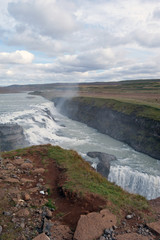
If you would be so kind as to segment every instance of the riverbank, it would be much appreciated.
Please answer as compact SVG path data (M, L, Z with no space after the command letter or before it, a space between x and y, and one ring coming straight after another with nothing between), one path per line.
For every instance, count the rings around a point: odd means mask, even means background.
M96 129L100 132L108 135L127 144L132 147L137 151L142 152L151 156L155 158L160 159L160 110L152 107L129 103L122 102L115 100L98 98L86 97L77 97L73 98L58 98L52 99L59 110L63 114L74 120L82 122Z

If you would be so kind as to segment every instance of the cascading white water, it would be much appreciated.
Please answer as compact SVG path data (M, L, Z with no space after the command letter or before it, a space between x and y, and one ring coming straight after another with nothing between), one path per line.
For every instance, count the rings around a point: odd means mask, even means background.
M139 172L136 170L134 170L127 166L120 166L116 165L118 166L111 166L110 171L108 178L111 182L115 182L115 183L131 193L137 193L144 196L148 199L152 199L156 198L160 196L160 176L156 176L150 175L146 173Z
M90 151L97 151L104 152L115 155L117 157L117 161L111 162L110 174L109 175L109 180L119 185L128 191L141 194L149 199L152 199L160 196L160 161L152 158L144 154L135 151L127 145L108 136L97 132L96 130L76 121L73 121L63 115L59 114L53 103L39 96L30 97L25 93L18 94L12 94L0 95L0 123L16 123L23 127L26 138L29 141L30 145L44 144L49 143L69 149L73 149L77 151L87 160L92 161L94 166L96 167L97 159L88 158L86 153Z

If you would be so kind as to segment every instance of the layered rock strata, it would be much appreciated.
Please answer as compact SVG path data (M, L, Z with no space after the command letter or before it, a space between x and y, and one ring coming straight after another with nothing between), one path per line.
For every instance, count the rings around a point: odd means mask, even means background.
M127 113L112 109L112 107L108 107L104 104L105 105L96 105L96 100L93 99L88 101L84 98L76 97L78 98L66 99L60 99L58 98L53 100L60 111L63 114L74 120L76 120L86 124L91 127L95 128L100 132L108 135L127 144L132 147L137 151L142 152L151 156L155 158L160 159L160 121L145 117L138 116L135 112Z

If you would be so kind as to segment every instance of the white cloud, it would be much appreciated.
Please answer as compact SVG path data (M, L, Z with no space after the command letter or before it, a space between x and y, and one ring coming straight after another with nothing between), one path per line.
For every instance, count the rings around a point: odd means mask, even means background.
M20 1L12 3L12 2L8 4L8 10L15 20L21 24L32 29L34 31L43 35L50 36L54 38L57 38L62 37L66 34L70 33L76 29L76 24L74 18L73 12L72 11L74 7L74 4L69 1L65 1L61 0L58 1L54 0L31 0L29 1Z
M91 0L6 0L0 0L0 37L0 67L1 71L0 76L0 82L5 79L9 82L13 81L22 83L33 82L37 82L72 81L102 81L119 80L137 78L158 77L160 73L160 68L157 61L160 55L160 35L159 31L160 27L160 2L156 0L151 1L147 0ZM18 49L24 49L24 51L16 50Z
M17 51L9 53L7 52L0 52L0 63L7 64L27 64L32 63L33 59L34 59L34 55L31 53L27 51L24 51L20 50L22 51L17 50Z

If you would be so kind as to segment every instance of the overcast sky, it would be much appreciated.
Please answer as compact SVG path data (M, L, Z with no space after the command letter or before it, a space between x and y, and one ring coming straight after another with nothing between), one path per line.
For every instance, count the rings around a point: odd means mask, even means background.
M0 0L0 85L64 82L116 81L135 79L160 78L160 0Z

